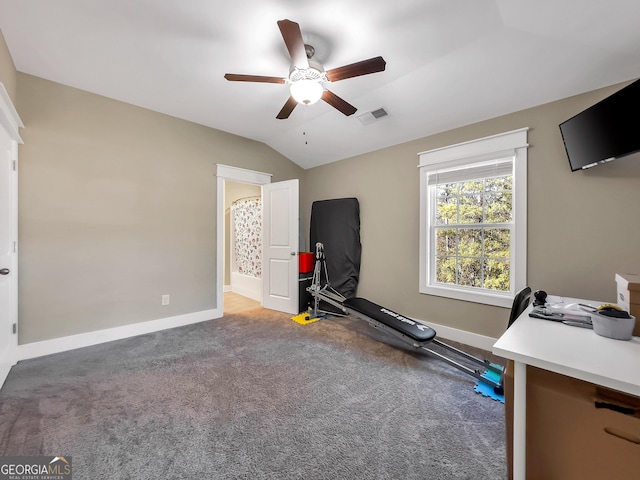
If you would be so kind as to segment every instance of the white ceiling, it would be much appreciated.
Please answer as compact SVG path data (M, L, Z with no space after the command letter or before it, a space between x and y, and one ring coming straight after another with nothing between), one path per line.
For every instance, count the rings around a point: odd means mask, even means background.
M0 0L0 25L17 70L266 143L301 167L309 168L613 84L640 77L640 0L235 0ZM284 18L299 22L305 42L315 46L317 59L327 70L380 55L387 61L386 71L325 85L359 110L348 118L325 103L297 107L287 121L274 118L289 96L287 85L225 81L225 72L287 77L290 61L276 22ZM384 106L389 116L365 126L356 116Z

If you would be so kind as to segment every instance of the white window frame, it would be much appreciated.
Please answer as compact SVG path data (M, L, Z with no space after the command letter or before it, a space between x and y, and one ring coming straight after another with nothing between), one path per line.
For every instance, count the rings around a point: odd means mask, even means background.
M526 285L527 223L527 136L528 128L520 129L449 146L419 153L420 187L420 212L419 293L427 294L467 301L510 308L515 294ZM513 222L511 238L510 275L510 288L508 292L491 291L474 287L439 284L435 282L432 268L435 256L434 247L430 239L433 203L436 199L430 195L427 179L429 172L455 167L459 167L501 158L513 157Z

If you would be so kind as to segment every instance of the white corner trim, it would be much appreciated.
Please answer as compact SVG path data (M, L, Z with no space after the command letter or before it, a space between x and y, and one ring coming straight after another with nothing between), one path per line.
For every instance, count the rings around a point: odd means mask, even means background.
M461 159L468 159L476 157L481 158L486 155L491 155L493 159L497 153L502 152L507 156L511 156L516 149L528 147L527 138L528 127L493 135L431 150L418 153L420 160L419 167L453 161Z
M265 173L221 164L216 164L216 176L229 180L260 185L271 183L272 174Z
M24 360L90 346L163 330L215 319L222 317L222 313L218 308L208 310L143 322L64 337L19 345L17 349L17 356L16 361Z
M436 331L437 337L460 343L491 352L494 344L497 340L497 338L490 337L459 329L442 325L435 324L414 318L413 320L424 324L430 327Z
M0 125L4 126L12 139L22 145L23 141L20 136L19 131L20 128L25 128L3 84L0 81Z

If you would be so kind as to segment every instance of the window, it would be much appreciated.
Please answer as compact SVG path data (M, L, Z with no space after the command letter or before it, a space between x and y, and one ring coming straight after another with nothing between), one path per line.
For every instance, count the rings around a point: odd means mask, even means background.
M435 295L507 307L511 306L513 295L526 284L526 176L527 128L426 152L420 154L421 203L420 254L420 292Z

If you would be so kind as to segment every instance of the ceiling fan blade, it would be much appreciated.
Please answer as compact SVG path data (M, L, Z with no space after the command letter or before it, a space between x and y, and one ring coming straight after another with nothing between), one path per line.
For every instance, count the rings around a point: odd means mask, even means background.
M329 90L325 90L322 95L321 99L347 116L354 114L358 110L354 106L350 104Z
M299 25L295 22L286 19L277 22L283 38L294 66L300 69L305 69L309 68L309 65L303 40Z
M255 75L233 74L225 74L224 78L230 81L258 82L271 83L284 84L286 79L279 77L261 76Z
M298 102L292 97L289 97L289 98L276 117L278 119L286 119L289 117L293 110L296 106Z
M345 79L369 74L379 72L385 70L386 62L381 56L372 58L348 65L332 69L326 72L326 76L329 81L333 82Z

